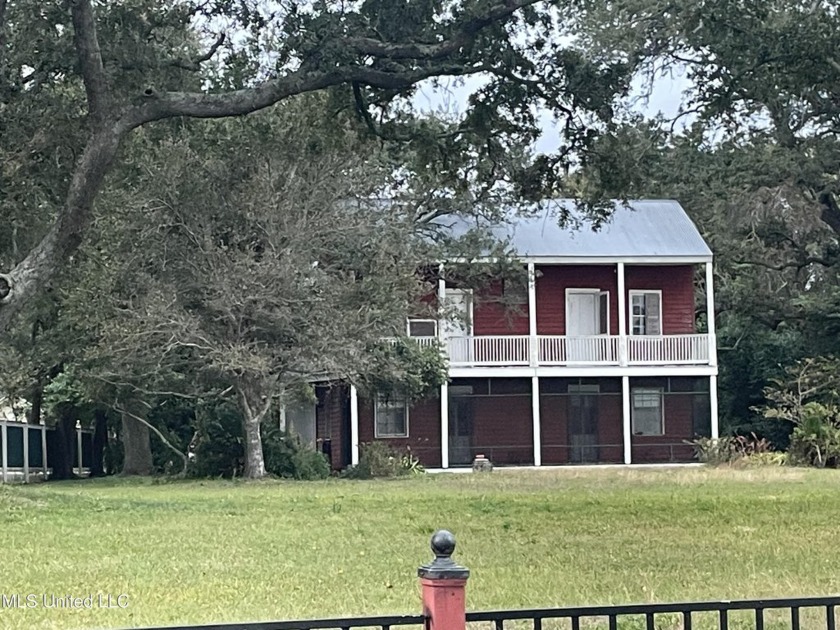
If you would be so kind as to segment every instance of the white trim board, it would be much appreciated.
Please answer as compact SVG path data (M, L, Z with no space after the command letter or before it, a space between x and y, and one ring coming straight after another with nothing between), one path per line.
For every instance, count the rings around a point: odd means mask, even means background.
M588 378L629 376L634 377L663 376L717 376L718 370L717 366L702 365L692 366L619 366L575 367L551 366L534 368L530 367L450 367L449 372L449 378L492 377L508 378L555 377L563 378L574 377L583 377Z
M519 262L549 265L584 265L607 264L614 265L620 262L628 264L653 265L668 265L701 264L713 261L713 256L634 256L630 257L614 256L532 256L514 255L509 260L515 260ZM494 263L500 260L496 257L484 257L475 259L455 258L444 261L435 261L442 264L449 263Z

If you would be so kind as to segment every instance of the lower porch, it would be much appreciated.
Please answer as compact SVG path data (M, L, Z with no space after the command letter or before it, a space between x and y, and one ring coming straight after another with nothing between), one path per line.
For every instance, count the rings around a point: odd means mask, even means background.
M560 378L455 378L435 396L411 405L399 400L370 400L357 397L351 387L349 405L349 465L358 461L360 444L382 440L398 450L410 450L425 467L434 469L469 468L477 455L484 455L496 466L545 466L554 465L686 463L694 461L694 448L686 441L717 435L713 376Z

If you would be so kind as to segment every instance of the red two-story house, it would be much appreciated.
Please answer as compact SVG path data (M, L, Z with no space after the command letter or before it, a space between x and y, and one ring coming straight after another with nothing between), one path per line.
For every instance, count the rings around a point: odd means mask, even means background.
M449 381L436 396L410 405L400 399L374 400L362 398L352 386L319 387L313 440L327 447L334 469L358 462L360 444L380 440L400 449L409 448L427 468L469 467L479 453L497 465L537 466L594 463L622 464L691 461L694 449L685 442L701 436L718 437L712 254L692 221L676 201L646 200L620 204L600 230L560 228L552 213L517 219L500 230L528 272L527 287L497 287L521 307L514 314L496 298L438 282L437 299L463 316L446 321L416 320L409 322L408 332L420 343L441 343L449 361Z

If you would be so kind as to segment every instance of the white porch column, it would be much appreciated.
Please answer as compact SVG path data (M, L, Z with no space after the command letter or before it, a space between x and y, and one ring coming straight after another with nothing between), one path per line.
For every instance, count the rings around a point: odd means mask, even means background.
M536 272L534 263L530 262L527 266L528 280L528 300L529 332L530 338L529 342L530 350L530 366L537 367L539 360L539 349L537 333Z
M446 282L444 276L444 268L443 264L439 265L438 287L437 291L438 305L438 312L443 307L445 302L446 296ZM442 332L439 327L438 333L440 337Z
M77 441L78 472L79 477L83 476L82 475L83 462L82 435L82 431L81 426L79 421L77 421L76 429Z
M7 426L5 422L1 422L0 425L0 433L2 436L2 479L5 484L8 480L8 441Z
M709 363L713 366L717 365L716 342L714 300L713 262L705 262L705 269L706 297L707 319Z
M539 377L533 375L532 380L532 410L533 432L533 454L534 466L541 466L541 434L540 403Z
M47 450L47 427L42 419L41 434L42 457L43 471L43 479L47 481L48 475Z
M23 468L24 482L29 483L29 427L28 423L23 425Z
M359 461L359 415L358 392L356 386L350 385L350 413L351 465L358 465Z
M617 288L618 294L617 299L618 321L619 349L619 365L626 366L628 362L627 341L627 312L625 282L625 264L622 262L617 262Z
M711 424L711 439L719 439L718 397L717 382L717 376L710 376L710 387L709 391Z
M624 459L624 464L632 464L632 458L631 409L629 376L622 376L622 414L623 426L622 433L623 437Z
M445 469L449 468L449 414L448 383L444 383L441 387L440 396L441 418L441 467Z

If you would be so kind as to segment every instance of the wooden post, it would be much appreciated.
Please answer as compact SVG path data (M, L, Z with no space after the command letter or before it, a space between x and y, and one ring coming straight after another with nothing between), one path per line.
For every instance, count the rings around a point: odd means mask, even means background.
M418 569L422 590L423 612L427 619L426 630L466 630L466 606L465 593L466 583L469 577L469 570L455 563L451 558L456 545L454 536L446 530L439 530L432 536L431 547L435 557L434 561Z
M359 415L358 390L354 385L350 385L350 425L351 455L351 465L355 466L359 464L360 453L359 436Z
M27 423L23 425L23 477L24 483L29 483L29 470L30 466L29 457L29 424Z
M5 484L8 480L8 443L7 424L4 422L0 422L0 430L2 433L2 479Z
M83 462L82 461L83 452L82 445L82 431L80 423L77 420L76 434L77 432L77 446L78 468L78 476L81 477L82 475Z
M714 297L714 287L713 262L705 262L706 294L707 321L709 364L713 366L717 366L716 339L715 314Z
M540 392L539 377L533 375L531 388L532 398L532 416L533 448L533 454L534 466L538 467L542 465L541 450L541 427L540 404Z
M44 422L42 420L41 429L42 460L43 468L43 480L46 481L48 477L47 447L47 434L46 432L47 428Z
M624 463L628 465L632 463L632 430L631 407L631 394L628 376L622 376L622 423L623 441Z
M628 363L628 350L627 327L628 312L626 304L625 273L625 264L622 262L617 262L617 299L618 321L619 349L619 364L625 367Z
M441 444L441 468L445 469L449 469L449 400L448 383L444 382L441 386L440 395L440 402L441 424L440 428L441 434L440 438Z
M536 281L536 271L534 262L530 262L527 266L528 284L529 346L529 362L532 367L536 367L539 362L539 344L537 332L537 324Z

